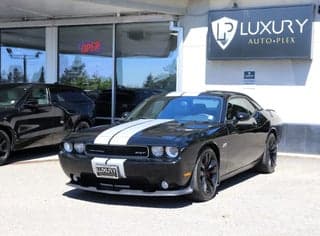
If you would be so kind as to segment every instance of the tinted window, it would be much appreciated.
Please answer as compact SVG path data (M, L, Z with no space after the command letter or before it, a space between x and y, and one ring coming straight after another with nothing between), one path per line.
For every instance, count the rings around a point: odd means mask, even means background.
M256 110L255 108L247 99L243 98L231 98L228 103L227 114L227 118L228 120L232 120L236 115L237 112L242 112L252 115L254 114Z
M86 103L90 102L90 99L81 91L64 89L58 90L53 89L55 90L51 90L52 94L51 93L52 99L52 101L59 102L64 103L62 102L79 103Z
M0 86L0 107L3 106L13 106L25 95L28 88L27 86L20 85L16 86L10 85Z
M29 95L28 96L27 100L31 101L29 100L35 101L40 105L45 105L49 104L49 99L47 89L44 87L35 87L33 88L32 88Z

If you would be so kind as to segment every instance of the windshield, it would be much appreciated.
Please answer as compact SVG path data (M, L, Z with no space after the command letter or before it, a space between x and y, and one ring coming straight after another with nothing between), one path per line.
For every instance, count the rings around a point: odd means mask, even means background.
M202 96L191 96L189 97L158 97L146 100L141 104L132 112L128 118L128 120L143 119L173 119L179 121L189 121L212 122L219 122L221 117L221 110L222 98L212 96L208 97Z
M19 85L3 85L5 86L0 86L0 107L13 106L15 106L18 101L25 95L28 88L27 86Z

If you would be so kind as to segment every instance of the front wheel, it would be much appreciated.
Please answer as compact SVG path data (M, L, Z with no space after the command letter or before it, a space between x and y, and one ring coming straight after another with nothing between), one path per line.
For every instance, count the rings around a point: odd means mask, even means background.
M193 190L192 197L191 195L192 200L199 202L207 201L213 198L216 194L218 184L219 174L219 165L218 160L214 151L209 148L205 148L200 154L196 163L194 170L192 179L191 186Z
M275 135L271 133L268 137L266 143L266 145L264 153L260 163L258 164L256 168L259 172L266 173L273 173L275 169L277 162L277 141Z
M1 165L5 164L10 154L10 139L6 132L0 130L0 165Z

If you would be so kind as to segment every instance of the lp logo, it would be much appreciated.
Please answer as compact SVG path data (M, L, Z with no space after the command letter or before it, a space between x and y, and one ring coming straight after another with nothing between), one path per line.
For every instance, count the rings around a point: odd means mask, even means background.
M215 21L211 22L213 35L216 41L220 47L224 50L226 49L233 39L235 35L237 29L238 21L232 19L227 17L223 17Z

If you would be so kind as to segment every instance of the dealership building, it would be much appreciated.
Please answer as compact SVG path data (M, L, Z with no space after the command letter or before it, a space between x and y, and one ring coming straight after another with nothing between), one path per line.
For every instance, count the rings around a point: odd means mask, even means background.
M266 2L258 0L89 0L1 0L0 5L0 40L1 44L0 83L21 82L38 82L71 84L87 90L110 89L116 93L117 88L152 88L170 91L229 90L243 92L257 100L263 107L276 110L280 115L284 123L283 139L280 146L282 152L310 154L320 154L320 111L317 104L320 100L320 0L271 0ZM112 108L116 109L117 97L113 96Z

